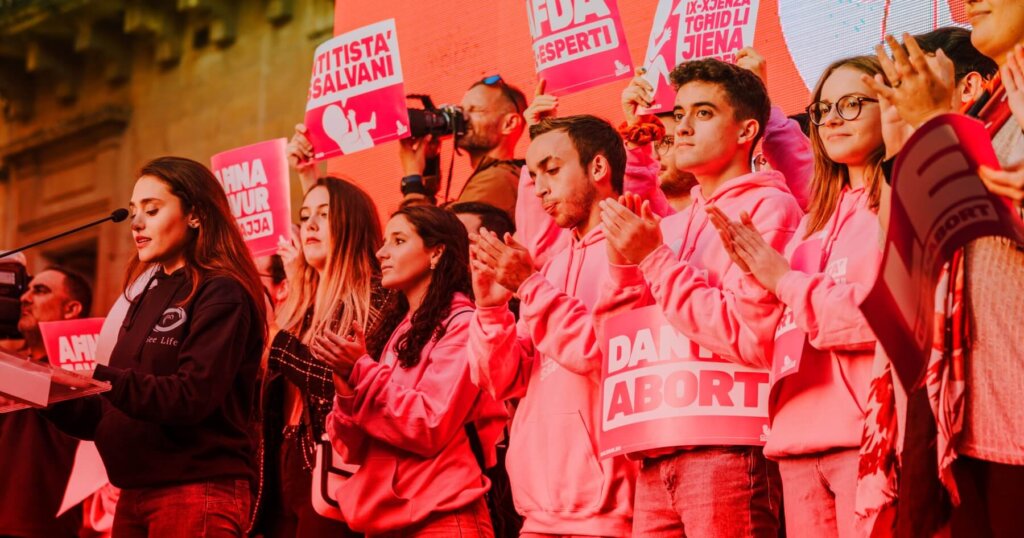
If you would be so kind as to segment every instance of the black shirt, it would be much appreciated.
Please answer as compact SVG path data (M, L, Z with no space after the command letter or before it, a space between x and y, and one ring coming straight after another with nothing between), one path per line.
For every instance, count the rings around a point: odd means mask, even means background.
M154 288L149 286L130 308L108 366L98 366L93 377L112 383L112 390L99 396L57 405L49 414L64 431L84 439L94 439L113 485L123 488L140 488L234 478L253 479L255 475L254 413L255 393L265 332L254 304L240 283L228 277L205 278L188 304L180 305L192 289L183 269L169 275L157 271Z

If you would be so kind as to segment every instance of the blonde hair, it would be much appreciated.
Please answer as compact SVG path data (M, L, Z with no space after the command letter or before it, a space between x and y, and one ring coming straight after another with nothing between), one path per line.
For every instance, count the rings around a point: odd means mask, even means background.
M372 311L371 298L374 280L379 273L379 265L375 255L382 242L382 232L376 208L371 198L352 182L334 177L320 178L312 188L323 187L327 189L329 201L329 249L322 280L314 268L308 264L301 252L298 275L289 282L289 295L278 312L277 323L281 329L291 331L308 343L309 337L326 329L346 333L354 321L364 328L376 314ZM307 327L304 323L305 317L312 308L312 320Z
M840 193L850 182L849 173L847 165L835 162L828 156L818 131L819 127L811 123L810 136L814 166L811 193L812 198L808 210L809 221L806 229L805 238L818 231L822 230L836 209ZM869 75L884 74L877 59L872 56L857 56L836 61L827 67L820 78L812 94L812 103L820 100L823 86L829 77L837 70L844 67L855 69ZM877 211L879 203L883 176L881 165L885 152L884 143L880 145L869 157L865 177L865 185L871 209Z

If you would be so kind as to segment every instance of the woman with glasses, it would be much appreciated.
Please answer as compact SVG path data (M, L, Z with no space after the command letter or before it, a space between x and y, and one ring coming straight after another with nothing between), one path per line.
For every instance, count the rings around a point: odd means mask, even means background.
M861 79L862 74L874 76L882 73L878 60L870 57L853 57L828 66L813 93L813 102L807 109L812 125L810 136L814 161L811 204L784 256L772 249L751 225L746 214L737 223L714 208L711 217L734 261L776 297L784 313L775 332L772 366L770 406L771 428L764 455L779 462L786 508L787 530L790 536L862 536L868 521L855 516L859 456L876 338L858 308L874 282L881 255L877 214L882 176L880 165L885 152L880 109L875 95Z

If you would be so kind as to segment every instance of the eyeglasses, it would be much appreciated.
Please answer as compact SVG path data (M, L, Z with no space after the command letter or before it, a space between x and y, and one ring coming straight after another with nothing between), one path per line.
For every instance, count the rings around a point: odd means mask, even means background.
M844 95L835 104L836 110L840 118L848 121L852 121L858 118L861 112L863 103L866 102L878 103L877 99L870 98L856 95ZM808 106L806 110L810 120L814 125L819 126L824 124L833 107L833 104L819 101Z
M520 98L517 94L502 78L500 74L496 74L485 77L479 81L482 84L492 87L497 87L514 106L517 114L522 114L523 108L520 103Z
M673 135L666 135L655 143L655 149L659 156L665 156L671 150L674 145L675 141Z

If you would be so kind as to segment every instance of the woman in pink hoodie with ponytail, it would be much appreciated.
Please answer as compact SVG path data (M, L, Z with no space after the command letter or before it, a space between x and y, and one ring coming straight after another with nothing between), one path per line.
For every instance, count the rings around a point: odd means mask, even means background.
M360 326L315 338L312 352L333 367L336 395L333 411L327 420L327 432L337 452L359 468L336 492L342 514L351 528L371 536L419 537L429 536L494 537L484 496L490 485L481 468L495 464L495 443L507 419L504 407L471 383L466 347L473 310L467 231L454 214L432 206L414 206L398 211L386 225L384 246L377 252L383 287L401 292L383 309L378 324L369 330L365 341Z
M734 262L776 297L785 310L775 331L769 406L771 427L764 450L766 456L779 462L789 537L867 536L869 519L855 516L859 453L876 339L858 307L874 283L881 257L880 229L877 217L882 176L880 165L885 152L882 117L876 95L860 78L863 73L874 77L882 72L876 59L864 56L837 61L826 69L815 89L808 113L813 124L810 135L815 167L811 205L783 257L762 238L744 213L736 223L714 206L708 210Z

